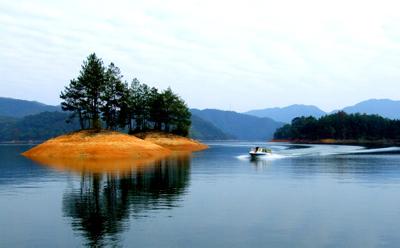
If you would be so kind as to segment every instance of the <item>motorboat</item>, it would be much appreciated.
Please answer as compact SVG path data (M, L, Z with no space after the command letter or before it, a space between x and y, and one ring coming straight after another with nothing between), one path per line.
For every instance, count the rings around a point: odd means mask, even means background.
M268 148L260 147L254 147L256 148L252 148L249 153L251 157L265 156L271 154L272 152L272 150Z

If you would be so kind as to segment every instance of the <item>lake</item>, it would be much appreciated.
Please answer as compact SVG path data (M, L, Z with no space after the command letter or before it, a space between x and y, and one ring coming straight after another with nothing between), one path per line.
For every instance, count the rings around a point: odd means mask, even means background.
M18 155L32 146L26 145L0 145L0 247L77 247L81 246L144 247L397 247L400 242L400 159L399 148L366 149L361 147L325 145L299 146L272 143L268 144L243 142L211 142L208 150L188 155L181 155L143 165L124 166L123 170L94 170L88 165L42 165ZM247 156L248 149L256 144L272 147L273 155L262 159L252 160Z

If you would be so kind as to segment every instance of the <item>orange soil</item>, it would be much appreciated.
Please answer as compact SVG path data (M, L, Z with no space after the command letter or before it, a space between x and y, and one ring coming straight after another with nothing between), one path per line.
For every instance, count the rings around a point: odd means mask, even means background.
M23 153L23 155L32 159L43 158L51 158L62 159L66 158L83 159L108 159L119 158L142 159L153 158L159 156L164 156L169 155L171 151L158 145L129 135L116 132L106 131L97 132L91 131L80 131L69 134L60 136L49 140Z
M199 142L195 140L180 136L167 133L159 132L146 132L140 133L134 135L144 140L158 145L174 151L188 151L190 152L204 150L208 148L208 146Z
M286 142L290 142L290 140L286 139L272 139L271 142L283 142L281 143Z
M330 144L336 143L338 141L335 139L321 139L320 141L321 143Z

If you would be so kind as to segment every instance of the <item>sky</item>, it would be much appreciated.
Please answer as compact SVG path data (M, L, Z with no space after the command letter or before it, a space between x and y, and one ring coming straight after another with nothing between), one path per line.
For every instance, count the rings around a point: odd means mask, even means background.
M315 0L290 1L246 0L242 1L224 0L194 0L92 1L0 0L0 96L39 101L48 104L60 104L59 94L69 81L78 75L82 61L93 51L107 64L113 62L119 67L128 82L135 78L149 85L164 89L169 86L183 98L193 108L213 108L240 111L297 104L315 105L326 111L337 109L371 98L383 98L400 99L400 5L399 1L337 0L333 1Z

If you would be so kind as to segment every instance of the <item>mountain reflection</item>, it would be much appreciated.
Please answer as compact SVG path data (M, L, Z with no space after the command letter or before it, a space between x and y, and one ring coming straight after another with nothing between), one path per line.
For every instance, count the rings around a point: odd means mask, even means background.
M179 206L179 202L187 187L189 182L190 168L190 158L187 154L186 156L172 157L161 160L145 166L132 167L130 171L125 170L120 173L82 171L79 185L70 185L63 198L63 211L65 216L72 218L72 226L74 230L80 232L88 241L87 246L99 247L107 245L117 246L119 242L119 236L128 226L130 219L134 219L148 214L150 210L159 209L168 209Z

